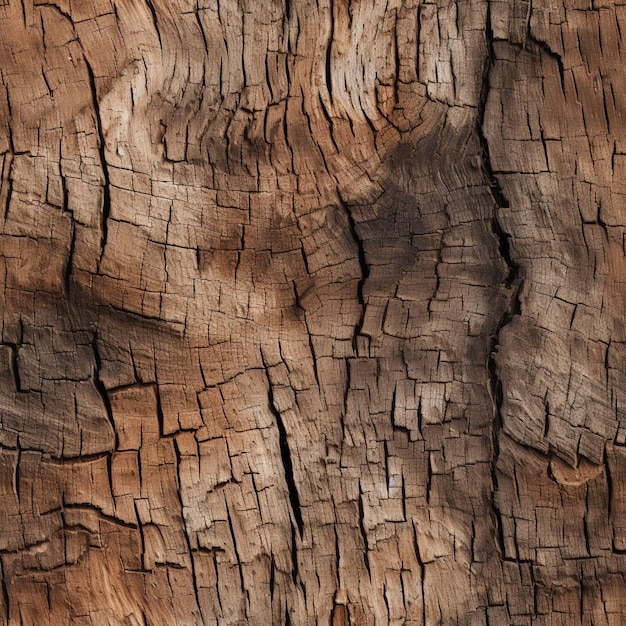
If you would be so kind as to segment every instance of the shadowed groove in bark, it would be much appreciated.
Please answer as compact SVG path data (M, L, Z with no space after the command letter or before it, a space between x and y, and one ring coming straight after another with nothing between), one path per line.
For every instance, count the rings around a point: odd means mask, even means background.
M426 594L425 575L426 573L425 564L422 558L418 542L418 531L416 527L415 520L412 523L412 538L416 561L419 568L421 588L422 598L422 624L426 626L427 622L426 609Z
M498 250L508 269L503 284L509 292L509 301L489 342L487 367L489 378L489 388L494 408L492 431L491 435L493 452L491 468L492 480L491 504L496 535L495 539L500 551L501 558L505 560L505 545L501 514L496 501L496 493L498 489L498 478L497 465L500 452L499 439L503 424L502 414L503 396L502 382L498 374L495 356L498 350L500 333L513 317L521 312L520 295L522 284L519 265L512 257L509 241L510 236L503 228L498 216L499 210L509 208L509 203L492 168L488 142L484 132L484 126L486 105L491 85L491 72L495 61L494 38L491 21L491 7L488 5L486 19L487 55L483 72L477 122L477 130L482 150L482 162L488 187L494 200L494 215L491 221L492 231L498 243Z
M529 400L550 400L550 439L558 440L564 404L552 391L561 379L547 377L550 394L525 394L528 368L546 353L537 314L540 295L555 361L578 356L570 370L571 393L595 406L581 418L597 422L596 395L606 385L614 405L596 435L624 413L619 383L623 369L622 222L613 194L626 167L616 74L621 75L623 48L609 4L595 13L579 3L552 4L491 2L492 33L485 37L487 2L314 3L306 10L292 1L200 3L112 0L112 13L100 3L67 3L70 30L45 4L11 2L1 65L14 116L5 135L0 215L7 205L3 333L1 453L5 464L2 527L4 590L0 621L10 621L181 623L377 624L414 622L498 624L548 622L553 608L564 623L619 620L623 563L624 451L607 448L611 474L577 488L562 482L564 469L540 450L542 405L526 420ZM51 465L36 443L62 432L66 458ZM139 527L109 530L92 509L69 508L84 501ZM113 438L97 390L109 396L120 440L114 453ZM109 161L111 220L103 219L103 156ZM558 63L561 54L567 92L560 100ZM560 287L566 287L553 303L543 285ZM46 563L64 563L68 569L48 576ZM45 516L30 513L29 503L45 504ZM538 425L526 441L513 437L519 431ZM90 83L78 47L92 66ZM598 320L596 302L609 312Z
M359 529L363 542L363 553L364 565L371 579L371 571L369 559L369 542L367 532L365 527L363 499L364 495L361 484L359 481L359 495L358 502L359 524Z
M109 394L100 376L100 373L102 369L102 361L98 346L98 338L94 335L91 345L94 357L93 384L101 399L106 412L107 418L115 435L115 446L118 447L119 441L118 442L119 436L115 426Z
M10 368L14 381L17 393L27 393L22 387L21 378L19 368L19 350L23 344L24 330L24 325L22 319L19 317L18 324L18 334L16 342L2 342L9 348L10 354Z
M8 622L10 615L10 598L7 587L3 560L0 555L0 576L2 580L2 594L5 607L5 611Z
M174 437L173 444L176 460L176 473L178 501L180 506L181 516L183 518L182 529L184 538L188 552L191 574L191 581L194 595L198 611L202 616L202 606L199 595L198 580L194 555L194 551L192 548L192 544L188 529L184 519L184 505L181 493L181 486L183 482L180 475L180 470L182 461L182 457L177 440Z
M76 229L72 218L71 236L71 240L65 268L64 273L64 286L66 295L69 296L70 292L71 281L73 262L74 254L76 246Z
M268 392L268 405L275 419L279 436L279 446L291 507L298 529L300 537L302 538L304 526L301 509L298 491L294 476L291 453L287 438L287 434L281 414L275 403L271 380L267 372ZM293 549L295 549L295 537Z
M156 10L152 0L146 0L146 4L149 10L159 43L159 44L162 49L162 42L161 35L158 23L158 18Z
M353 214L348 205L345 201L341 200L341 205L345 213L348 220L349 229L351 236L357 247L358 259L361 275L357 287L357 296L361 309L360 317L355 327L352 341L353 349L357 355L357 340L361 332L364 323L366 310L366 304L364 294L364 286L370 274L370 269L367 263L363 240L358 234L357 227Z
M98 263L99 267L103 257L108 235L108 222L111 209L110 186L110 181L107 162L105 153L106 147L101 115L99 106L97 90L94 72L86 56L82 56L87 70L92 97L96 127L99 153L104 181L102 191L103 195L102 200L101 233L101 246L100 257Z
M9 133L9 143L10 151L4 154L2 170L0 173L0 178L3 188L6 184L6 195L4 201L4 206L3 217L6 222L8 216L13 189L13 177L12 179L14 150L11 138L11 133ZM9 111L9 118L10 116L10 105L8 105ZM8 101L8 89L7 91L7 103Z
M225 504L226 508L228 525L231 537L233 544L233 548L237 563L239 578L241 594L245 594L245 586L242 566L242 562L237 543L230 507L227 500L226 500Z

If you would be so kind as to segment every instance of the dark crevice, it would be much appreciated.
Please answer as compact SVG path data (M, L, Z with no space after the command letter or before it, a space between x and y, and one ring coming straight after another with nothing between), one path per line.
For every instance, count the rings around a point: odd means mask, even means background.
M139 532L140 545L140 549L142 562L142 571L146 571L145 537L137 503L137 499L133 499L133 505L137 522L137 528ZM139 476L139 481L141 485L141 479Z
M10 600L4 568L4 563L2 558L0 558L0 577L2 581L2 595L5 607L6 615L6 624L11 623L10 614Z
M219 563L217 559L217 552L213 550L212 558L213 562L213 566L215 574L215 586L214 586L219 606L220 612L223 612L223 608L222 599L220 593L220 582Z
M338 590L341 586L341 557L339 540L339 536L337 530L337 525L336 522L333 526L334 535L335 551L335 569L336 583Z
M69 249L67 257L66 266L64 272L64 282L65 292L69 297L74 254L76 243L76 229L74 223L72 223L71 232L71 240Z
M21 471L21 455L22 453L20 448L16 448L17 452L15 464L15 468L13 474L13 485L14 493L19 500L20 495Z
M2 187L6 186L6 195L4 201L4 220L8 219L13 190L13 167L14 153L12 150L11 152L5 153L3 161L2 182ZM6 170L6 176L4 175Z
M308 324L306 324L308 339L309 348L311 353L312 363L314 376L317 386L321 391L321 385L320 381L318 368L317 363L317 358L315 349L313 341L313 337L309 329Z
M173 440L176 460L176 466L177 492L180 509L180 518L182 521L182 529L190 560L191 578L197 607L199 612L202 613L201 603L199 596L198 581L195 564L194 555L188 529L184 517L184 504L182 498L182 489L183 481L181 481L180 472L182 456L176 439Z
M494 406L494 413L492 431L493 460L491 467L492 489L492 512L493 522L495 529L497 545L502 559L506 559L506 553L504 535L501 512L497 503L496 497L499 487L497 464L499 457L499 438L503 425L502 413L503 399L503 392L502 383L497 371L497 365L495 357L497 350L497 344L499 332L504 324L498 327L497 333L492 337L488 361L488 368L490 383L490 390L492 399Z
M498 242L498 249L501 256L504 260L508 268L508 272L504 282L505 287L512 288L516 281L519 283L519 264L512 259L509 240L511 236L504 231L497 217L494 217L491 222L492 230ZM508 204L504 205L498 203L498 207L508 208ZM512 305L519 307L519 303ZM492 187L492 193L495 191ZM494 199L496 197L494 192Z
M299 574L298 557L297 542L296 531L293 523L290 523L291 531L291 543L292 579L293 584L296 585L298 582Z
M69 213L73 220L74 218L73 210L69 208L69 191L66 177L64 174L62 166L62 158L60 158L59 167L59 176L61 184L62 192L62 211ZM59 146L59 153L62 154L62 146Z
M543 438L545 439L548 435L550 427L550 405L548 401L544 399L544 419Z
M159 28L158 21L157 13L153 4L152 0L146 0L146 4L150 12L152 20L159 42L160 48L163 48L160 30Z
M270 557L270 568L269 589L270 597L271 601L273 601L275 590L275 578L276 566L273 552L271 552Z
M583 530L585 541L585 546L587 553L587 557L593 557L591 546L591 541L589 524L588 519L588 513L593 510L594 506L593 502L590 502L589 493L589 489L587 485L585 485L585 513L583 517Z
M66 511L91 511L96 513L97 517L101 520L109 522L117 526L133 530L137 529L137 524L123 520L113 515L110 515L104 512L102 508L94 504L86 503L69 504L63 501L62 506L52 511L47 511L48 514L59 511L63 512Z
M551 59L555 61L558 67L561 89L564 96L565 94L565 71L562 57L551 49L547 43L538 39L532 35L529 21L526 35L527 41L526 47L532 52L542 52ZM528 45L528 41L536 48L533 51Z
M15 386L18 393L25 393L28 391L22 387L19 364L19 351L23 344L24 330L24 325L21 317L18 321L18 330L15 342L3 342L10 349L10 369L13 376Z
M346 433L346 423L348 415L348 404L351 386L351 362L348 358L346 361L346 380L343 392L343 409L340 413L339 417L340 417L341 430L342 434L341 441L345 441Z
M270 391L270 407L275 417L279 434L279 445L282 462L285 469L285 477L291 506L301 539L302 537L304 528L298 492L293 472L293 466L285 428L284 424L279 412L273 403L273 398Z
M157 414L157 420L159 427L159 433L161 437L165 437L165 422L159 390L158 385L154 385L155 389L156 404Z
M227 513L228 523L231 536L233 543L233 547L238 566L241 592L245 595L246 591L245 588L241 557L240 556L238 548L231 515L230 508L227 501L225 502Z
M421 394L418 400L417 415L417 428L419 435L423 440L424 437L422 428L423 422L422 395Z
M203 28L198 11L196 9L195 16L196 22L202 38L205 51L207 53L207 57L210 53L210 51L206 35ZM156 16L153 12L153 19L156 20Z
M369 558L369 543L366 530L365 528L364 519L363 492L361 488L361 484L359 483L358 513L359 515L359 529L363 542L363 551L364 565L371 579L371 574Z
M439 291L441 284L441 266L443 262L443 258L442 251L445 244L442 237L439 245L437 249L437 257L434 268L436 280L432 298L429 299L427 308L429 319L432 317L432 306L433 302L437 299L437 295Z
M387 486L387 491L389 488L390 471L389 462L389 455L388 444L385 439L383 442L384 466L385 474Z
M386 584L383 584L382 593L383 603L384 601L387 618L387 622L391 622L391 609L387 595L388 592Z
M115 493L114 481L113 476L113 463L114 453L106 453L106 459L107 475L109 490L110 493L113 494Z
M357 231L357 226L352 212L346 202L340 199L342 208L343 208L348 221L349 229L351 236L357 247L357 257L361 272L361 276L357 286L357 296L361 309L360 317L355 327L352 343L355 354L357 353L357 339L360 335L363 327L366 310L366 304L364 294L364 286L370 274L370 269L367 263L364 245L363 241Z
M427 604L426 597L425 574L426 573L425 564L422 558L417 537L417 529L414 522L412 523L413 529L413 546L417 563L419 568L421 588L422 606L422 624L426 625L428 623L426 617L426 608Z
M607 459L605 466L605 477L607 485L607 518L611 523L611 525L613 528L612 517L613 500L614 492L613 479L611 465L610 461Z
M326 49L325 70L326 87L327 87L328 94L331 104L333 99L332 92L332 51L334 35L334 27L335 11L334 0L331 0L330 5L330 28L328 44Z
M433 474L432 457L432 453L428 453L428 459L426 465L427 476L426 477L426 492L425 494L426 504L430 506L430 501L431 495Z
M24 393L27 391L22 388L20 375L19 368L19 350L20 346L18 344L10 343L5 343L9 349L11 354L10 367L13 376L16 389L17 393Z
M90 88L91 89L98 140L98 147L104 181L103 186L103 191L101 225L101 244L100 257L98 263L98 270L103 258L108 235L108 222L111 209L110 186L110 181L106 156L106 147L98 98L95 77L93 69L85 56L84 60L88 75Z
M491 161L489 145L485 132L485 118L486 106L491 86L491 75L496 59L490 9L487 10L486 31L488 52L483 71L482 87L478 109L477 132L480 141L482 162L485 179L495 204L491 225L492 232L498 244L498 251L507 267L507 272L502 282L507 291L505 308L491 336L488 347L487 367L489 376L489 388L493 404L492 441L492 462L491 466L492 484L491 507L495 538L502 560L506 555L502 517L496 499L499 487L498 482L499 437L503 427L503 411L504 395L502 381L499 374L497 358L502 330L510 323L514 316L521 314L521 304L520 295L523 284L520 272L520 267L512 255L510 243L510 234L505 231L499 217L500 210L509 208L509 202L501 186Z
M268 405L275 419L279 436L279 447L285 475L285 479L292 511L299 531L300 538L302 538L304 526L301 509L299 496L295 480L291 455L286 431L282 417L275 403L272 384L266 368L268 383Z
M38 9L47 8L52 9L71 24L73 29L73 23L72 16L55 3L53 2L46 2L41 4L37 3L36 5Z
M410 440L411 430L410 428L404 425L397 424L395 420L397 397L396 399L397 392L397 388L394 389L392 396L391 406L390 410L391 422L393 431L399 433L403 433L406 437L407 441ZM385 441L385 451L387 447L387 443Z
M91 345L94 357L94 370L92 375L93 385L100 396L108 418L111 427L115 436L115 448L117 449L119 443L118 438L118 434L116 430L108 391L101 378L100 373L102 369L102 361L98 346L98 340L97 335L94 335Z

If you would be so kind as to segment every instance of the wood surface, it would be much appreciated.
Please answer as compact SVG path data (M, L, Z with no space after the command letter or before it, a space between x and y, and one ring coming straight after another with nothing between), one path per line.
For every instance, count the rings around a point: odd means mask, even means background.
M621 626L626 619L626 4L612 0L0 0L0 624L12 625L315 625Z

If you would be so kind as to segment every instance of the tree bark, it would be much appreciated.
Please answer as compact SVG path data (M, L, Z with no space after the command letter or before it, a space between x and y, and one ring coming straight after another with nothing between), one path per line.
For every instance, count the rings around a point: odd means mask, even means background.
M387 0L56 0L0 0L0 309L0 622L7 624L82 624L568 625L620 625L626 614L626 389L626 209L625 5L607 0Z

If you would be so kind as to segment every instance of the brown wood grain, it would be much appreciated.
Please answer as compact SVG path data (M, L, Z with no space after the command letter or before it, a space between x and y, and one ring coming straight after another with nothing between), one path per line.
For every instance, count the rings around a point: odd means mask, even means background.
M388 0L139 0L0 0L0 623L11 625L231 624L617 626L625 621L626 494L625 295L626 65L622 56L626 4L604 1Z

